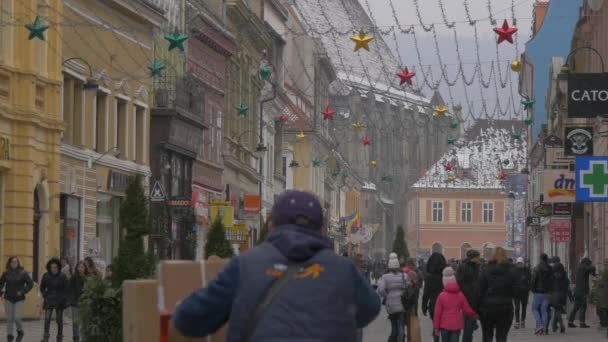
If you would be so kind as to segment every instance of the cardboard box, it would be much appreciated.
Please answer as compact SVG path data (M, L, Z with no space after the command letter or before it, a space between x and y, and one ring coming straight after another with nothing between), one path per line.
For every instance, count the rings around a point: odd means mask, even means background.
M158 288L159 282L156 280L130 280L123 283L123 342L137 342L152 341L157 342L160 338L160 321L158 301Z

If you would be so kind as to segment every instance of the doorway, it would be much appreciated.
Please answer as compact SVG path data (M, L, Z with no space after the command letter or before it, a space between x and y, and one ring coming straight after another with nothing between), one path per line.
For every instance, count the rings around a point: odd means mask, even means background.
M40 267L39 263L40 255L40 222L42 217L42 213L40 207L39 195L37 190L34 190L33 220L33 262L32 277L34 282L39 282L39 271Z

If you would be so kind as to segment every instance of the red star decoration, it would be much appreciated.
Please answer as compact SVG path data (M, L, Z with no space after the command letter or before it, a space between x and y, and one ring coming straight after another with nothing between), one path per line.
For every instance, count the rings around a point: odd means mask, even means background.
M449 163L444 164L444 169L447 171L452 171L454 167L454 166L451 162L447 162Z
M333 120L333 115L337 112L331 108L328 105L327 108L322 112L324 120Z
M502 43L503 41L507 41L512 44L514 43L512 35L518 31L518 29L517 28L509 27L507 20L505 19L501 28L495 28L493 29L496 34L498 34L498 38L497 43L498 44Z
M288 116L287 114L283 114L279 117L279 121L283 123L288 121Z
M504 171L500 173L497 178L500 180L505 180L507 177L507 175Z
M364 146L369 146L371 143L371 138L366 136L362 138L362 142Z
M406 83L411 86L412 86L412 79L416 74L412 72L409 72L408 68L406 66L403 71L399 73L397 73L397 75L400 79L400 85L402 85L405 83Z

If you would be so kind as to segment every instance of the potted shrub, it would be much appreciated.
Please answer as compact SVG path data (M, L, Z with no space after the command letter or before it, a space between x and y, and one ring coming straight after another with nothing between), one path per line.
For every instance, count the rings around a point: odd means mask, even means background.
M600 325L603 327L608 327L608 271L602 271L598 277L595 285L591 292L590 297L591 303L595 305L597 314L600 320Z

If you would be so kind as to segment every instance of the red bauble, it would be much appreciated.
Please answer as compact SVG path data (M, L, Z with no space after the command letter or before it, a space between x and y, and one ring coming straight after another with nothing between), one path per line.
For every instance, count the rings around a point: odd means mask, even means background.
M287 114L283 114L279 117L279 121L283 123L288 121L288 116Z
M493 29L494 31L498 36L497 44L499 44L503 42L503 41L507 41L512 44L514 43L512 35L518 31L518 29L513 27L509 27L507 20L505 19L501 28L495 28Z
M328 105L325 110L322 112L324 120L333 120L333 115L337 112L331 108Z
M362 142L364 146L369 146L371 143L371 138L366 136L362 138Z
M399 73L397 73L397 76L400 77L400 85L402 85L405 83L406 83L411 86L412 86L412 79L416 74L412 72L409 72L408 68L406 66L403 71Z

